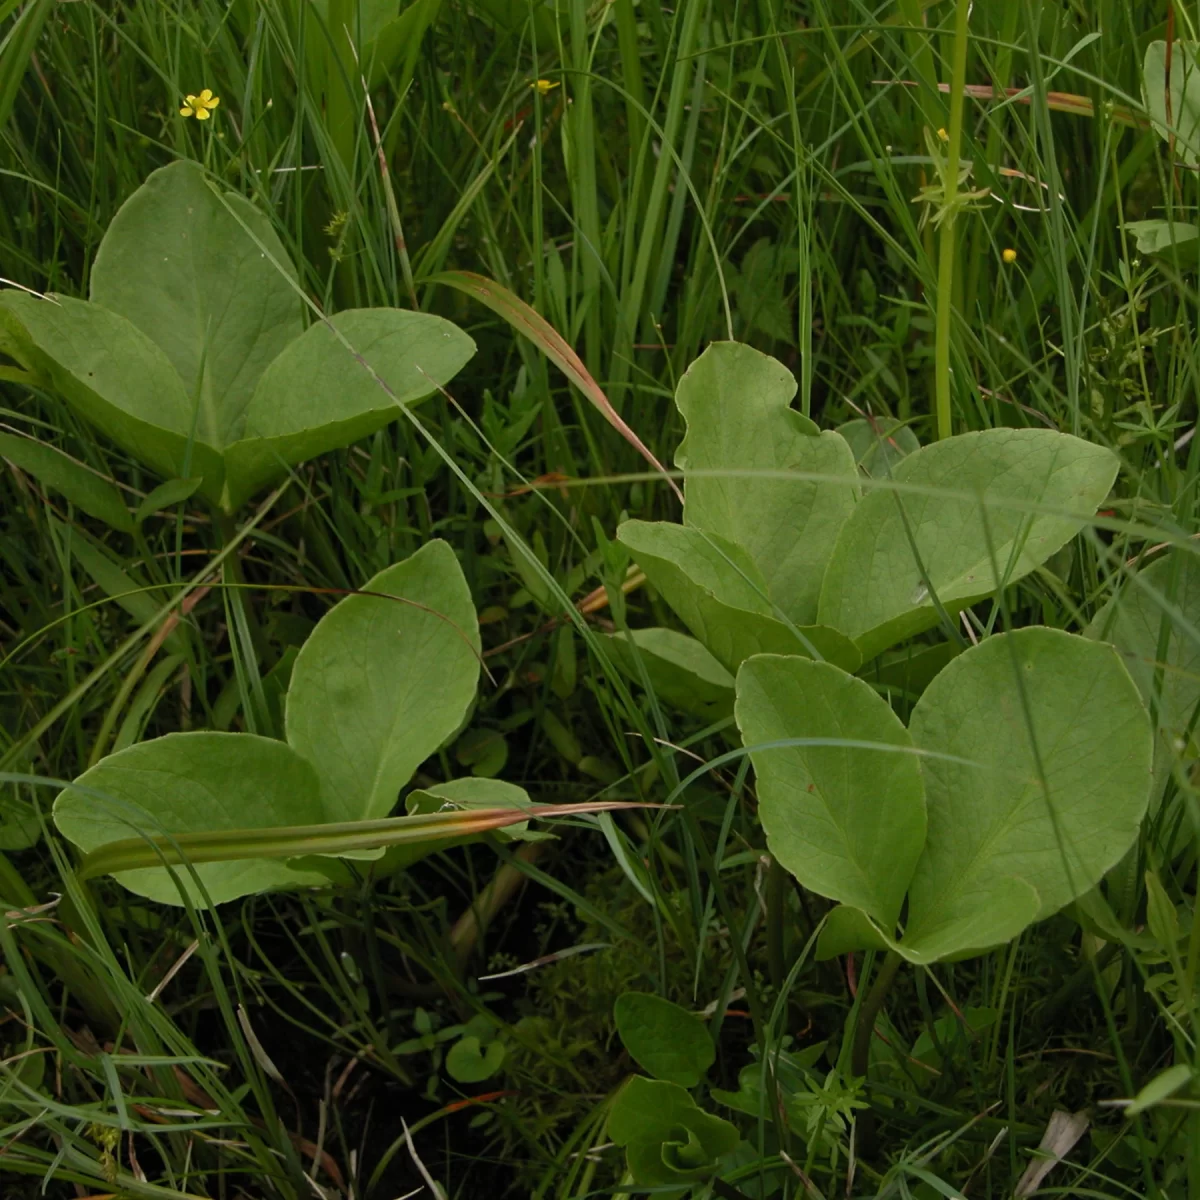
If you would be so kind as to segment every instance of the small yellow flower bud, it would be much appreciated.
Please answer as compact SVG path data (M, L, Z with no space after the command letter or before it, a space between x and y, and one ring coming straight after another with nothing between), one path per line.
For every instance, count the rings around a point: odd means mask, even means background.
M544 96L554 89L560 86L558 82L545 79L539 79L529 86Z
M1016 249L1010 247L1004 249L1002 252L1002 259L1004 263L1010 265L1015 262L1018 256Z
M939 140L945 143L949 141L949 135L947 131L944 127L938 128L937 135Z

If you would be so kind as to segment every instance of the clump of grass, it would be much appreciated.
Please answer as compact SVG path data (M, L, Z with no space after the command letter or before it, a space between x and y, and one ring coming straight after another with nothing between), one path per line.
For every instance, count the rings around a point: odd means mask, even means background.
M371 89L388 178L354 71L318 5L201 1L182 12L140 0L0 8L0 275L28 288L83 295L101 231L146 173L176 156L194 157L268 211L322 309L413 301L459 321L481 349L452 392L423 411L431 442L403 422L301 470L256 532L242 567L264 627L265 659L249 662L229 635L221 591L208 594L124 695L139 650L120 650L137 621L76 553L86 538L141 587L170 590L217 552L216 530L184 504L123 541L16 469L0 469L0 751L8 752L0 851L4 1063L0 1168L17 1188L139 1196L251 1194L384 1196L424 1184L406 1149L372 1178L398 1131L366 1113L371 1099L440 1124L418 1135L421 1156L450 1195L495 1195L492 1155L538 1195L585 1195L601 1183L574 1158L602 1140L601 1102L626 1072L607 1014L622 987L655 989L693 1008L746 988L745 1011L787 1018L722 1029L721 1085L732 1090L754 1042L789 1033L794 1048L829 1042L818 1064L830 1071L864 962L800 966L784 991L755 911L762 842L747 781L719 773L695 816L618 826L637 879L574 847L518 868L577 914L532 937L534 901L514 902L486 933L483 951L521 960L581 940L614 945L489 993L454 953L449 933L494 870L488 855L444 855L395 890L364 885L321 900L264 900L206 918L140 905L114 885L81 887L44 820L52 780L72 777L103 749L176 729L244 727L245 670L269 674L325 610L320 588L351 588L435 534L456 544L481 611L496 689L484 696L472 729L504 738L507 774L537 794L585 798L605 787L660 800L686 767L671 745L710 761L727 743L607 675L589 624L567 634L552 587L575 599L621 576L599 542L620 515L679 515L666 487L621 478L643 464L529 343L461 295L422 282L445 266L481 271L513 289L560 329L652 452L669 462L680 433L669 395L707 339L732 336L772 352L797 373L799 408L827 426L856 413L900 417L920 433L1036 423L1075 432L1119 449L1124 466L1113 517L1193 535L1197 473L1195 287L1190 265L1137 253L1128 221L1194 211L1196 181L1141 119L1141 52L1152 37L1195 35L1178 5L975 3L963 42L954 28L966 5L630 3L550 9L445 0L420 45ZM1183 1104L1124 1119L1113 1105L1171 1062L1195 1062L1194 945L1184 959L1103 938L1061 917L981 960L916 972L891 996L876 1045L879 1153L859 1163L855 1194L1009 1196L1054 1109L1091 1112L1091 1130L1050 1182L1095 1196L1197 1194L1195 1115ZM504 1097L456 1112L435 1052L397 1056L420 1006L448 1026L484 1010L513 1032ZM63 449L137 500L156 483L0 358L3 425ZM1103 602L1122 533L1081 540L1007 598L1013 618L1075 628ZM781 1150L826 1194L848 1193L849 1133L827 1120L844 1079L811 1082L803 1104L827 1132L783 1146L750 1121L743 1133L791 1193L801 1186ZM1129 927L1147 921L1146 869L1154 870L1185 929L1195 929L1195 855L1150 832L1107 896ZM955 219L953 260L933 223L942 129L961 105L962 190L989 192ZM823 912L819 899L785 893L787 966ZM208 85L223 101L204 126L178 117L181 97ZM432 778L470 770L472 746L454 745L426 768ZM726 911L747 922L748 977L731 953ZM489 522L485 499L535 554L533 569ZM938 1028L951 1031L933 1069L910 1051ZM644 590L627 601L636 617L670 620ZM529 481L552 475L588 485L528 492ZM709 873L695 831L728 854ZM321 1059L321 1071L290 1077L288 1062ZM975 90L964 99L937 86L964 78ZM353 24L359 6L329 4Z

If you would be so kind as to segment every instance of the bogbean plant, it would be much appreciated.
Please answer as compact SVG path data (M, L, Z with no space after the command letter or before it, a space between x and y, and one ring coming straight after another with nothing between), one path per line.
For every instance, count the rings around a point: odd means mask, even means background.
M226 531L240 506L286 475L294 464L372 433L451 379L475 351L473 341L453 324L425 313L389 308L344 311L308 324L295 270L265 216L245 199L212 185L199 165L181 160L152 174L115 216L94 259L89 301L0 290L0 350L19 364L29 384L52 391L142 464L160 475L172 502L197 494ZM371 579L322 618L291 665L282 741L246 733L184 732L137 744L99 760L58 797L53 813L59 831L85 853L84 874L114 873L127 888L163 903L215 904L269 889L318 884L346 877L345 859L363 859L377 871L402 867L449 838L461 840L495 828L502 836L528 838L529 799L524 790L498 780L466 779L408 793L408 817L388 818L401 790L421 764L461 727L473 705L482 661L478 625L466 579L449 544L436 540ZM125 531L136 521L112 488L37 443L9 437L2 449L90 513Z
M1164 612L1200 614L1200 571L1193 557L1176 551L1129 580L1081 635L1045 627L1006 628L1010 586L1038 570L1091 522L1116 480L1119 460L1109 450L1049 429L993 428L919 447L907 430L858 422L826 432L790 407L797 385L782 364L742 344L712 344L680 380L675 400L687 427L675 459L686 480L682 523L625 521L616 535L692 636L661 628L614 635L627 672L708 718L731 712L754 769L759 814L771 856L804 887L834 902L815 944L818 959L867 949L885 953L875 986L863 1001L841 1077L865 1077L875 1018L897 967L966 958L1010 942L1029 926L1070 906L1086 922L1098 883L1130 852L1152 799L1158 805L1200 708L1200 673L1192 642L1176 635ZM657 1080L634 1079L617 1098L608 1126L636 1183L651 1185L712 1176L733 1132L694 1105L686 1090L700 1079L671 1074L669 1055L646 1056L631 1011L684 1057L690 1031L624 996L615 1016L626 1047ZM801 1054L778 1051L770 1069L782 1104L819 1094L831 1121L839 1111ZM738 1093L716 1093L730 1106L753 1115L773 1112L760 1063L746 1069ZM995 601L983 620L964 611L984 599ZM862 1102L848 1094L842 1118Z

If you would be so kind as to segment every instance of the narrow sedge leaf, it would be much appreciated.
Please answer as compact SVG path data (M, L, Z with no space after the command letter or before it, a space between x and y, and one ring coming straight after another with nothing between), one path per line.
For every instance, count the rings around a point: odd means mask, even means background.
M446 284L475 298L500 316L517 332L528 338L571 380L612 426L656 470L665 475L665 468L617 412L603 391L570 345L544 317L504 286L486 277L468 271L447 271L430 276L426 282ZM667 483L681 500L682 495L674 481L668 478Z
M326 823L302 826L276 826L126 838L101 845L86 855L81 866L81 878L124 872L151 865L232 863L260 859L292 859L315 855L337 856L354 851L426 843L476 836L535 819L565 818L606 811L652 807L634 802L611 801L561 805L531 805L527 811L508 808L480 809L469 812L441 812L372 820ZM215 735L204 736L250 737L236 734ZM66 836L56 811L56 821Z
M53 447L29 438L0 433L0 456L32 476L45 486L62 495L81 511L104 522L114 529L130 533L134 526L128 510L115 486L80 463Z

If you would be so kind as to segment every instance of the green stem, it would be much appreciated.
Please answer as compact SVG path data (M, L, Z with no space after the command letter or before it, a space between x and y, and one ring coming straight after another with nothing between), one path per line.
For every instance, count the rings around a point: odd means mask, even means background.
M869 1066L870 1048L876 1022L895 976L903 960L897 951L888 951L869 992L860 1007L852 1050L851 1073L856 1078L866 1078Z
M251 724L251 732L270 734L270 715L262 685L262 675L266 657L267 642L248 594L239 554L235 551L224 559L223 573L230 623L229 635L236 662L241 661L246 673L244 699L247 706L255 711L246 714ZM237 521L230 515L214 509L214 522L224 547L238 537ZM240 621L244 635L237 629Z
M860 1005L851 1057L851 1075L866 1080L868 1075L871 1044L877 1020L896 974L903 960L895 950L888 951L869 991ZM866 1159L873 1155L875 1143L875 1123L873 1110L867 1107L857 1118L856 1140L859 1154Z
M968 19L971 0L956 0L955 38L950 97L950 127L948 137L947 163L943 179L943 216L939 240L935 354L937 432L939 440L951 436L952 428L950 351L956 240L956 215L954 210L961 158L968 41Z
M787 909L788 875L776 859L772 858L768 870L766 888L767 924L766 928L768 965L771 982L777 988L782 988L787 972L785 950L785 926Z

